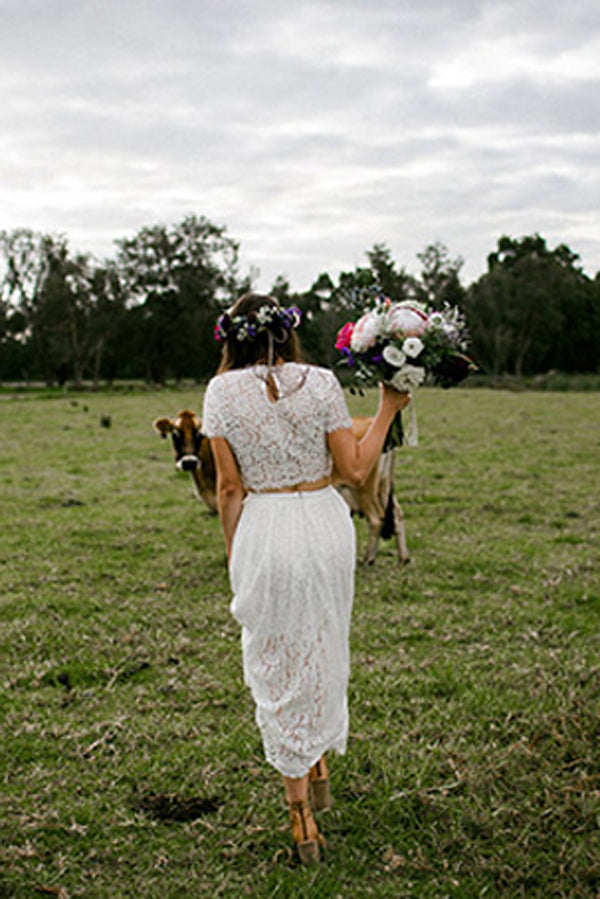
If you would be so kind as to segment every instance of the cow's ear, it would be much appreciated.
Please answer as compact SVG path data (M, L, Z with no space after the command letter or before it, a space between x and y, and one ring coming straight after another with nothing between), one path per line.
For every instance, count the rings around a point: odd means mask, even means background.
M200 433L202 429L202 419L201 419L196 416L194 418L194 426Z
M166 438L168 434L172 433L173 427L173 423L171 419L165 417L154 420L153 425L154 430L163 438Z

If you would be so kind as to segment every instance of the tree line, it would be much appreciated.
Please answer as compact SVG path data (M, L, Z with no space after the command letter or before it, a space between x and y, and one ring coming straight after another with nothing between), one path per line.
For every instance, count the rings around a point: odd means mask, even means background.
M151 384L187 378L203 381L216 370L221 348L212 336L217 315L253 285L251 276L239 274L239 245L224 229L199 216L188 216L178 224L146 226L131 238L117 240L114 258L98 262L92 256L71 251L66 236L39 233L23 228L0 232L0 381L43 382L49 385L90 381L95 385L120 379L143 379ZM365 292L377 287L393 300L417 299L439 309L448 303L463 309L471 336L472 354L482 371L493 375L531 375L552 370L569 373L598 372L600 367L600 275L590 279L583 271L578 256L564 243L552 249L539 234L518 238L502 236L487 260L487 272L467 287L461 282L462 257L452 258L443 243L432 243L417 255L421 270L414 276L395 261L386 245L378 244L365 253L365 264L334 277L321 272L307 291L296 292L284 277L277 277L270 292L285 304L296 304L303 310L302 343L308 360L330 366L336 362L335 335L342 324L360 314Z

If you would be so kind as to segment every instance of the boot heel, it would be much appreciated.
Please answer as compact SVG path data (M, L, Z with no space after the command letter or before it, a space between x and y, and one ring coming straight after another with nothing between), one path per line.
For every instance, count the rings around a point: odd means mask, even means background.
M312 840L296 844L298 855L301 863L307 865L317 864L320 860L319 844L317 840Z
M315 823L310 806L307 801L289 803L290 819L293 840L296 847L301 864L311 865L318 863L320 859L320 845L325 845L325 841L319 832Z
M333 803L327 766L325 759L325 755L310 769L309 776L309 784L311 795L312 804L315 811L324 811L330 809Z
M312 804L316 812L317 811L323 811L331 809L333 803L329 780L325 780L323 781L315 781L311 783L311 794Z

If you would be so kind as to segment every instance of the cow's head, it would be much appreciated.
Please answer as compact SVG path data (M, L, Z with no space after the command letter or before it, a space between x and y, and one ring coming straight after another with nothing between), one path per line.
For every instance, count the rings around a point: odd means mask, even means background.
M202 423L195 413L189 410L181 410L174 419L164 418L158 418L153 423L154 429L164 438L171 434L176 466L179 470L192 472L201 467L202 445L207 439L201 430Z

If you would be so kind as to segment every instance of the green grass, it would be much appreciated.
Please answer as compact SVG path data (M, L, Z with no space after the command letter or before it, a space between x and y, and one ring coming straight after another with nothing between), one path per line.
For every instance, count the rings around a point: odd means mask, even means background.
M420 447L400 450L395 474L413 562L399 572L391 544L382 544L375 567L358 571L352 636L351 729L347 755L331 760L335 808L321 819L329 848L320 868L306 871L293 862L279 777L265 765L250 698L242 684L238 628L227 610L230 598L219 524L194 499L188 479L174 471L170 447L150 430L153 417L202 406L199 391L116 392L96 395L3 395L0 401L2 526L0 548L0 897L124 897L238 896L269 897L596 897L600 892L600 628L598 448L600 444L600 395L591 393L516 393L482 390L423 390L417 395ZM355 413L373 409L374 395L350 400ZM101 415L111 415L112 428L100 427ZM358 521L359 541L365 544L365 525Z

